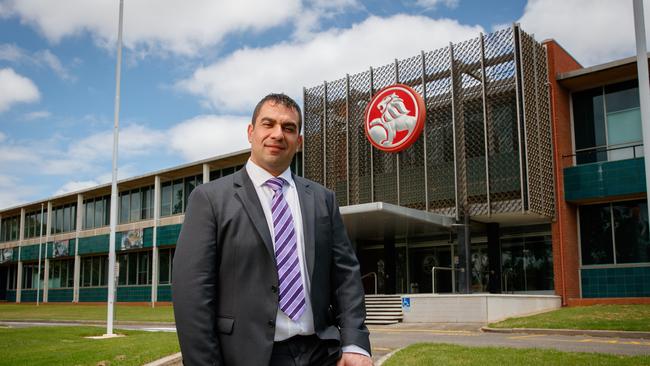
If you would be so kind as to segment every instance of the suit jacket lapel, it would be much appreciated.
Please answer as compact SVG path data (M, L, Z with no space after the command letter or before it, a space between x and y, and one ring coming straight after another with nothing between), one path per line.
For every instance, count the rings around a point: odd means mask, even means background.
M235 193L241 201L245 210L254 226L259 233L268 251L272 258L275 258L274 250L271 237L266 219L258 196L254 186L244 167L235 173L234 174Z
M315 210L313 193L309 185L309 182L293 175L300 203L303 224L304 244L305 254L309 278L312 278L314 268L315 252Z

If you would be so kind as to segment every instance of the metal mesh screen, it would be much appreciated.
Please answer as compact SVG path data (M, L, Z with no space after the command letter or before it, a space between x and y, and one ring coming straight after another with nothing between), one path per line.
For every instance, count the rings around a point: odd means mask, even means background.
M427 110L427 122L425 128L426 134L428 183L427 185L429 202L429 209L434 212L452 216L456 215L454 152L451 99L451 77L449 48L443 48L425 54L425 78L426 82L425 99Z
M519 142L517 120L516 73L514 41L512 29L504 29L484 37L486 103L488 120L487 128L488 132L488 165L490 210L496 212L522 211Z
M331 188L336 194L337 200L339 205L347 205L348 185L347 170L348 172L347 161L348 146L347 127L346 79L341 79L327 84L326 95L326 113L325 166L326 186Z
M324 93L324 86L317 86L306 91L304 97L304 125L303 129L304 139L303 145L304 163L304 175L308 178L320 183L324 183L323 125L324 117L323 103Z
M550 132L549 101L547 86L546 53L544 48L535 41L532 36L520 31L521 56L522 64L522 91L525 121L525 129L527 153L528 190L530 211L544 215L553 216L554 210L553 183L552 174L552 153Z
M349 77L349 84L350 88L348 100L349 108L349 122L348 120L350 150L349 155L349 167L350 200L349 204L358 204L372 202L371 190L371 146L366 137L364 130L364 116L366 105L371 101L371 74L369 70Z
M527 209L549 217L553 215L553 186L549 104L545 49L529 36L513 27L406 59L305 90L305 176L334 190L341 205L381 201L453 216L466 213L472 216L489 216L496 213L515 212ZM409 85L425 98L427 117L423 136L407 149L398 153L388 153L372 148L364 131L365 110L373 95L381 89L397 82Z
M426 199L425 172L424 165L425 161L424 154L424 138L419 138L416 142L407 149L398 153L399 164L399 201L400 205L423 210L426 209ZM408 85L421 95L424 95L423 88L423 60L422 56L415 56L398 62L398 82Z

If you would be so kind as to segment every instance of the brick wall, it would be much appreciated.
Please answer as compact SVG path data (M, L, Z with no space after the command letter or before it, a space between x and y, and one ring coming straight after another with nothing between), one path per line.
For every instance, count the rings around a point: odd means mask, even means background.
M572 154L572 143L570 105L570 93L556 81L557 74L581 68L580 64L557 43L553 39L543 43L547 50L549 78L551 99L552 127L556 204L556 215L552 225L554 278L554 282L556 294L562 296L564 306L569 298L580 298L579 267L579 250L577 234L577 225L576 206L564 201L564 182L562 172L564 168L572 165L572 160L561 156Z

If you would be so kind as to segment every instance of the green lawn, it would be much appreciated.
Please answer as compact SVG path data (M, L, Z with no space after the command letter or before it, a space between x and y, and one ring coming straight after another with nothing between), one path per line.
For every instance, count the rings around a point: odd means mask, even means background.
M516 318L511 318L501 322L490 324L490 327L501 328L536 328L569 329L608 330L641 331L650 331L650 305L593 305L595 306L573 307L567 307L554 311L526 317Z
M99 364L110 365L141 365L180 351L176 334L167 332L153 332L122 330L116 329L115 333L127 335L119 338L97 340L83 338L87 336L96 336L104 333L105 329L98 327L42 327L20 328L0 328L0 365L90 365L95 366Z
M38 306L34 304L0 304L0 320L91 320L106 321L107 315L107 304L97 305L71 304L42 304ZM146 305L116 305L114 313L116 321L129 322L174 322L173 311L173 307L169 305L159 305L154 308Z
M561 352L553 350L531 349L521 349L498 347L469 347L445 344L414 344L396 353L383 365L388 366L415 366L419 365L426 366L434 365L457 366L466 366L503 365L514 366L518 365L531 366L564 365L587 366L610 365L628 365L633 366L650 365L650 356L619 356L606 354Z

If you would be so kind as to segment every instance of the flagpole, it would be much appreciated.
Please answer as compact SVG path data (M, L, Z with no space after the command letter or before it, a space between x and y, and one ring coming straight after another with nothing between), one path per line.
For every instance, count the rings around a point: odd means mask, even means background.
M109 254L109 260L107 312L107 326L106 335L110 336L113 335L114 305L116 288L115 281L115 265L116 261L115 250L116 229L117 221L117 201L118 197L117 186L117 167L119 124L120 98L120 85L122 46L123 8L123 0L120 0L119 9L119 19L117 49L116 80L116 88L114 110L113 147L112 162L112 175L111 196L110 219Z
M43 217L44 205L45 204L41 203L41 216L39 221L40 223L39 245L39 250L38 269L37 290L36 305L39 306L40 296L40 291L41 285L40 287L41 271L41 259L42 245L43 223Z

